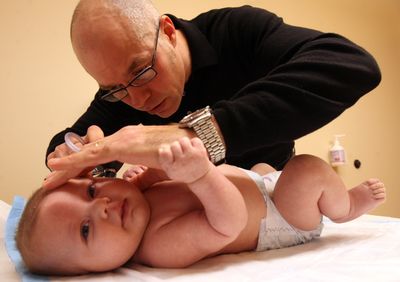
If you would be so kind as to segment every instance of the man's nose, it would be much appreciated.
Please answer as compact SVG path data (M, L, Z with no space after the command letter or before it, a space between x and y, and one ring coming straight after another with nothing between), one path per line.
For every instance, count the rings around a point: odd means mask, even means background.
M146 86L143 86L139 87L129 87L126 89L128 93L129 100L127 101L131 106L140 110L145 110L146 101L147 101L150 96L150 91Z

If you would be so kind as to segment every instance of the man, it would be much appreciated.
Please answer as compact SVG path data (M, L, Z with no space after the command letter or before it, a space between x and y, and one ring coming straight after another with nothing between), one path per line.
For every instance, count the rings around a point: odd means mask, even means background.
M47 160L69 154L63 138L68 130L85 136L86 142L93 142L102 136L87 130L92 125L97 125L103 130L105 135L109 135L128 125L138 125L129 127L130 144L137 154L139 164L142 156L155 153L161 143L169 143L184 136L190 137L199 136L205 145L213 163L227 162L247 169L260 162L267 162L279 170L293 156L295 140L325 125L378 85L380 81L380 72L375 60L365 50L337 34L329 34L285 24L282 19L267 11L249 6L211 10L189 21L170 15L160 15L149 0L81 0L76 8L71 25L71 38L73 47L79 61L86 70L98 83L100 88L88 109L73 126L59 133L51 140L47 153ZM184 119L187 112L201 110Z

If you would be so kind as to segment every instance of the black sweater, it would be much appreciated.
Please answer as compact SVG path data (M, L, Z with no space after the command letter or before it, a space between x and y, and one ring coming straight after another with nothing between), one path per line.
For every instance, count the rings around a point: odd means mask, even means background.
M185 95L178 111L169 118L162 118L136 110L121 102L111 103L100 100L98 92L85 113L70 127L54 136L49 145L47 154L53 151L56 146L64 142L63 137L66 131L73 131L85 136L88 126L95 124L101 127L107 136L124 126L141 123L145 125L160 125L178 121L188 112L210 105L221 129L227 148L227 162L247 169L256 163L265 162L281 169L291 155L295 140L323 126L338 116L360 98L378 85L381 78L379 69L373 57L360 47L339 35L288 25L274 14L262 9L245 6L239 8L228 8L212 10L202 14L189 21L170 16L176 27L184 33L189 45L192 62L192 73L185 87Z

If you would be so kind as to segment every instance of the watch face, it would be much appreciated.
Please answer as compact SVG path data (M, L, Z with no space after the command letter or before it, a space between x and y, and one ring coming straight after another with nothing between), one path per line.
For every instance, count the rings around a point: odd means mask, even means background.
M203 118L206 118L211 116L211 113L208 105L206 108L201 109L197 110L194 112L189 114L183 118L180 122L180 124L188 124L189 127L191 127L193 123L194 123Z

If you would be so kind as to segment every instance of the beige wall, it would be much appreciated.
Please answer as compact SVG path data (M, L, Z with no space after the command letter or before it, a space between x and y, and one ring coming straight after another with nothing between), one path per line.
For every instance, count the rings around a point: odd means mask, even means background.
M0 9L0 63L1 102L0 121L0 154L2 162L0 172L0 199L11 203L14 194L28 196L48 173L44 163L45 150L49 140L55 133L71 124L85 109L96 89L96 84L82 69L73 54L69 40L69 21L77 0L63 1L45 0L35 1L22 0L18 1L2 1ZM383 80L379 87L360 100L358 104L346 112L332 123L316 132L297 141L297 152L314 154L326 159L333 133L346 133L342 143L346 147L349 163L337 171L348 185L356 185L370 176L382 177L388 187L388 202L373 213L400 217L400 194L397 173L397 161L400 157L399 145L400 100L399 96L400 82L400 2L396 0L324 0L216 1L209 0L197 1L160 1L155 1L161 12L170 12L186 19L212 8L248 4L266 8L283 17L287 23L340 33L363 46L375 56L382 68ZM360 159L363 165L357 170L351 165L354 159Z

